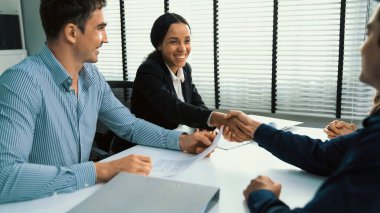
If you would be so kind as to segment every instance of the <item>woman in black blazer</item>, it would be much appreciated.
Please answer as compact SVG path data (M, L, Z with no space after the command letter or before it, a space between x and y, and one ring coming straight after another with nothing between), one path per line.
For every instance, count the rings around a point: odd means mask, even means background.
M191 66L186 61L191 51L190 34L190 27L186 20L180 15L173 13L166 13L158 18L154 23L150 35L152 43L155 49L138 68L131 97L131 108L133 113L138 117L169 129L175 129L181 124L196 128L207 129L213 129L214 126L220 126L226 123L224 113L214 112L206 107L192 80L191 72L192 72Z

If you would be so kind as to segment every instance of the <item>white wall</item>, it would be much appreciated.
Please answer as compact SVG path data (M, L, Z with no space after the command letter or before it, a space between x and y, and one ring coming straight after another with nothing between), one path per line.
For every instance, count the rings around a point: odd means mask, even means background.
M23 49L19 50L0 50L0 74L6 69L22 60L26 55L24 38L24 34L22 16L22 12L21 7L20 0L0 0L0 14L4 14L19 15L20 23L20 28Z
M40 18L39 11L40 0L21 0L21 5L22 9L24 26L25 36L25 41L27 52L28 50L28 55L32 55L36 54L40 51L43 46L46 39L45 40L45 35L42 26Z

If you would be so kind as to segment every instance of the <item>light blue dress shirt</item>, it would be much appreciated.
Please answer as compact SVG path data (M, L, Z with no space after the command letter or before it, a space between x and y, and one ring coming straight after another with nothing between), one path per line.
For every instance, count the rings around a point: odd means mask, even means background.
M128 140L139 144L179 150L179 138L181 132L167 130L137 118L115 98L109 86L94 64L85 64L78 77L78 98L70 87L72 80L61 64L56 59L46 45L38 55L29 57L6 71L0 76L0 203L32 199L49 196L55 193L70 192L96 184L96 173L94 163L88 161L96 129L96 125L98 118L118 135Z

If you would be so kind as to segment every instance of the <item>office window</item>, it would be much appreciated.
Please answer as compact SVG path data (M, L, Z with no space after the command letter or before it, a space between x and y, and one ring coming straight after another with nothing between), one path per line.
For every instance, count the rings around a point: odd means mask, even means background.
M215 107L214 71L213 42L213 1L195 0L169 0L169 12L177 13L185 18L189 22L191 29L191 40L192 50L188 60L192 68L192 73L193 81L207 106L211 108Z
M126 53L127 57L126 60L127 64L128 80L134 80L137 70L140 65L149 53L151 53L154 49L150 41L150 34L151 28L154 22L158 17L164 13L164 6L163 1L151 0L124 0L125 18L126 44Z
M109 43L103 44L98 57L98 61L97 65L101 73L105 76L106 80L123 80L123 70L121 38L121 32L120 9L120 5L118 0L107 0L107 6L104 10L105 21L106 20L108 24L106 28Z
M220 97L220 108L225 109L236 109L265 112L270 112L271 108L272 51L273 10L273 2L260 0L243 0L239 1L233 0L220 0L218 13L219 23L219 43Z
M224 109L237 109L253 112L304 115L332 118L338 116L347 119L360 119L366 116L372 105L374 90L359 82L358 76L361 70L361 59L359 49L365 38L365 25L377 3L372 0L345 0L345 14L341 15L342 0L286 0L276 1L254 0L216 0L212 1L192 0L168 0L164 1L148 0L124 0L125 20L126 59L122 60L120 37L116 37L121 13L116 10L119 0L109 0L106 15L114 16L108 30L110 42L116 40L116 45L105 44L104 48L108 46L115 48L103 52L106 59L104 63L101 57L99 64L105 67L101 70L107 78L123 78L122 61L126 62L128 80L133 80L137 69L147 55L153 50L149 36L151 27L155 19L164 12L164 4L168 5L169 11L181 14L189 21L192 28L192 51L189 61L193 68L193 79L208 106ZM341 18L345 18L344 34L341 34ZM112 24L115 28L115 38L110 37ZM219 84L216 93L214 80ZM216 15L216 25L214 25L214 11ZM217 54L217 59L214 58L214 50ZM344 49L340 48L344 41ZM217 69L213 66L215 61ZM212 31L216 28L217 32Z
M279 1L278 24L277 86L277 113L286 114L293 114L330 117L335 117L335 109L337 86L338 60L339 54L340 7L341 3L340 0L310 0L306 1L292 0Z
M372 107L372 99L375 93L373 88L363 84L358 80L361 69L361 58L359 50L365 39L365 27L377 3L373 1L353 0L347 0L346 15L344 63L342 93L342 118L351 119L360 119L368 115L369 112Z

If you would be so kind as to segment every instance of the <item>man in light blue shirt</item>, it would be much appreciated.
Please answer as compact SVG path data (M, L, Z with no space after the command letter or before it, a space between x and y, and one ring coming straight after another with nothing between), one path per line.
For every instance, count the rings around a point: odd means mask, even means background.
M180 132L167 130L137 118L115 98L104 78L93 63L97 62L99 49L107 40L102 8L106 6L106 0L41 0L40 13L47 40L46 45L38 55L29 57L6 71L0 78L0 203L25 200L48 196L54 193L70 192L109 180L121 171L148 175L152 167L150 158L146 156L131 155L115 161L94 163L88 161L96 127L96 121L99 119L120 136L134 143L184 151L191 153L199 153L211 144L212 134L204 132L199 132L189 135Z

